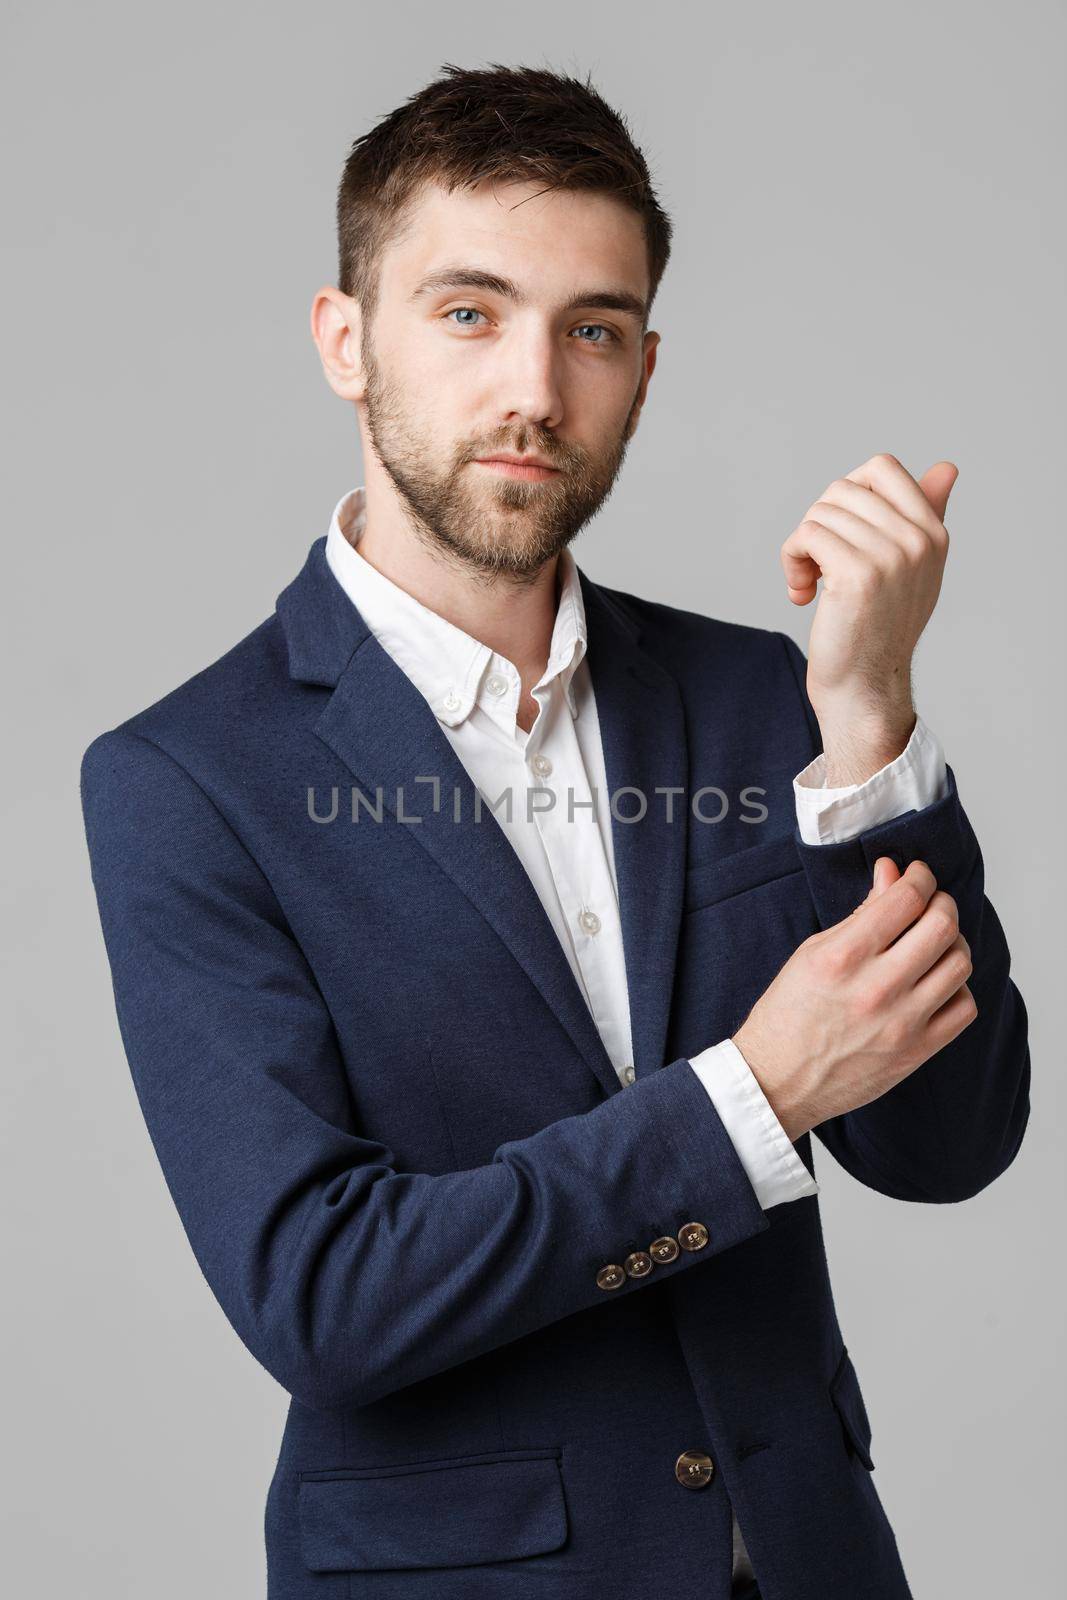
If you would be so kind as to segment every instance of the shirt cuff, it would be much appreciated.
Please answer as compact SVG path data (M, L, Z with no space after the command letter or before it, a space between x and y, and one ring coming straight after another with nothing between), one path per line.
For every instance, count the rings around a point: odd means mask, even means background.
M793 780L798 827L802 841L811 845L845 842L869 829L913 809L921 810L946 796L948 789L945 756L936 736L918 715L909 742L901 754L858 786L824 787L825 755L821 752Z
M782 1202L819 1193L819 1187L789 1140L743 1056L731 1038L706 1049L689 1061L708 1093L763 1209Z

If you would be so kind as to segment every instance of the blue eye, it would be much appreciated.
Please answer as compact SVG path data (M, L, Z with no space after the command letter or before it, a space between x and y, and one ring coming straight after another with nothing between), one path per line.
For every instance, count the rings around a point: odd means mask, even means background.
M616 337L614 333L603 325L593 324L584 324L582 328L590 328L599 329L600 332L606 335L608 341L614 341ZM591 341L583 340L579 342L591 342L598 345L606 341L602 340Z
M603 325L595 324L583 324L578 331L589 329L597 329L606 338L594 340L583 339L579 341L589 343L596 347L612 342L617 342L617 335ZM475 317L480 317L485 315L476 308L461 306L450 310L443 315L445 320L453 317L460 313L468 313ZM464 323L457 323L454 325L469 328L476 325L472 320Z

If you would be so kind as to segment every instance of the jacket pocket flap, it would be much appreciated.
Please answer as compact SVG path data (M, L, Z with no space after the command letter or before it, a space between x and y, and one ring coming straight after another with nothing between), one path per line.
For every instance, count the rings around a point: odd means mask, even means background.
M870 1452L872 1431L855 1368L846 1349L842 1355L835 1373L829 1385L830 1393L849 1439L860 1460L868 1470L873 1470L874 1465Z
M312 1572L463 1566L522 1557L558 1549L566 1539L568 1528L558 1449L534 1449L384 1467L300 1473L299 1514L303 1559Z
M716 860L689 866L686 871L684 901L686 910L700 909L750 889L760 887L781 877L803 871L793 834L788 834L772 840L759 842Z

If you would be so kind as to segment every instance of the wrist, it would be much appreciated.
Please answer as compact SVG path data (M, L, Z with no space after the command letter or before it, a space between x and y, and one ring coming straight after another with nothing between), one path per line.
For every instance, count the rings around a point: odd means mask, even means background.
M730 1039L752 1073L761 1091L790 1142L795 1144L814 1124L807 1115L802 1095L795 1089L791 1089L788 1082L769 1065L751 1036L747 1035L743 1025Z
M900 756L907 746L918 719L910 698L906 703L858 709L853 705L847 708L836 706L817 710L824 756L823 783L827 788L861 784Z

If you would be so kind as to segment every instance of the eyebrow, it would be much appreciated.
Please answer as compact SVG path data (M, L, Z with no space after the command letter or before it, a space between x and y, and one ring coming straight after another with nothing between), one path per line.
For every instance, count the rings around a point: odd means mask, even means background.
M473 288L500 295L518 305L527 304L527 298L513 281L482 269L464 265L448 265L423 278L408 297L410 303L428 294L447 289ZM618 312L644 321L647 309L642 298L626 290L605 287L577 291L559 308L565 312L586 308Z

